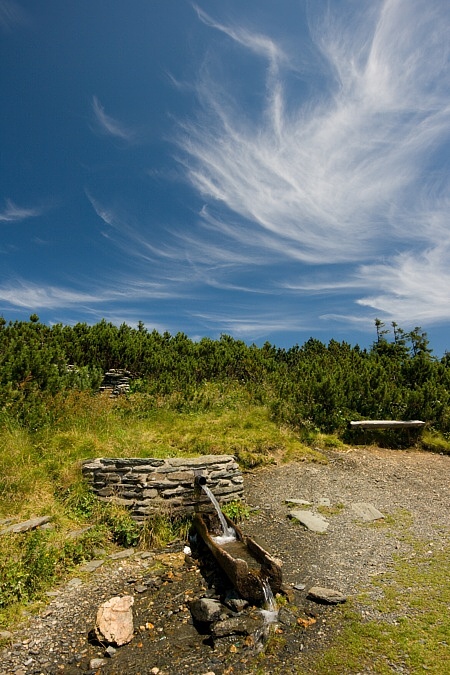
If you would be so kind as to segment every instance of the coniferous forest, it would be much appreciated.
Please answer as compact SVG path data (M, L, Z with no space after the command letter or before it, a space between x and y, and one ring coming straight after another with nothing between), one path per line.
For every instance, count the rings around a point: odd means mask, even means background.
M426 333L419 327L407 333L394 323L389 328L376 319L372 348L368 349L333 340L326 344L312 338L303 344L283 349L266 342L261 348L223 334L219 340L205 338L194 342L181 332L174 335L147 330L141 321L136 329L124 324L118 327L104 320L92 326L82 322L72 326L42 324L37 315L31 315L30 320L9 322L0 317L0 413L2 420L32 430L55 424L64 413L66 401L79 393L96 395L104 373L110 368L121 368L132 372L132 384L129 398L139 395L139 411L165 405L179 411L188 411L207 404L199 393L208 384L227 384L245 392L252 403L266 406L273 422L301 431L315 430L345 436L349 420L372 419L421 419L427 423L427 428L446 437L450 432L450 354L440 359L434 357Z

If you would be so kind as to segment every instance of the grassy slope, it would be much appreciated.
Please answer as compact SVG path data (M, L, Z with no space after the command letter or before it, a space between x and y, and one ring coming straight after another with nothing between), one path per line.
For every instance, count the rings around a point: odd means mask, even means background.
M243 466L255 466L277 460L323 460L320 454L305 446L293 432L274 426L265 407L252 405L241 391L209 391L201 404L176 413L171 405L148 406L144 398L117 403L101 397L76 396L68 405L60 427L30 433L13 426L0 430L0 518L51 514L56 524L56 531L21 539L3 538L0 556L0 599L10 593L24 602L38 598L45 588L83 559L91 557L94 547L111 539L111 528L125 537L134 535L129 522L119 513L100 514L96 512L80 481L80 461L99 456L188 456L211 453L236 454ZM314 663L304 665L303 673L389 673L401 665L407 673L431 672L438 673L450 672L449 655L450 633L450 600L447 573L450 548L448 538L445 545L431 556L419 547L414 563L399 560L378 606L383 612L396 612L399 601L403 608L402 616L395 622L377 621L362 622L356 608L347 607L336 610L336 643L320 655L314 654ZM66 548L65 533L87 522L96 522L97 526L83 541ZM0 627L7 627L13 620L18 603L2 607L0 601ZM321 439L324 446L335 441L326 437ZM9 587L3 582L10 574Z

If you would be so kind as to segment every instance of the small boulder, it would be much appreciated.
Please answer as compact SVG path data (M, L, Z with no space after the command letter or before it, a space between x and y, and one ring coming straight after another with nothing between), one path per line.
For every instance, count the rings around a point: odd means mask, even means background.
M249 604L247 600L243 598L232 588L227 594L224 600L224 604L230 609L235 612L240 612L244 610Z
M210 598L201 598L193 601L190 605L190 610L193 618L198 621L204 623L211 623L219 619L223 613L225 608L220 602L219 600Z
M309 589L307 598L317 602L327 604L338 604L346 602L347 598L340 592L335 590L322 587L313 587Z
M97 637L100 641L119 646L129 643L132 640L134 631L133 621L132 606L134 603L134 598L129 595L124 596L116 596L105 602L99 607L96 620L96 633Z

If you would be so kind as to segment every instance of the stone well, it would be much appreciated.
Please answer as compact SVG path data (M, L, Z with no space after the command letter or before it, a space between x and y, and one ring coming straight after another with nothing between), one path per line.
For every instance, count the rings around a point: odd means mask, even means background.
M194 458L102 458L84 461L82 468L83 476L89 482L94 493L100 500L115 502L128 508L136 521L143 521L148 516L156 512L173 515L192 512L203 504L209 504L207 497L194 486L194 476L200 472L206 479L206 483L220 504L243 498L243 478L235 458L230 455L207 455Z

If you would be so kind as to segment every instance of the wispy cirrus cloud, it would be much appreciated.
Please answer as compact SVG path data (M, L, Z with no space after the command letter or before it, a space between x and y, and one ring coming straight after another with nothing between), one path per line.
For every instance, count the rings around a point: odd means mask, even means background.
M13 0L0 0L0 29L6 32L11 32L15 27L28 24L29 22L29 15L18 3Z
M17 206L14 202L8 199L5 204L5 207L0 212L0 222L19 222L26 219L36 217L42 214L42 208L38 207L29 208Z
M14 307L33 309L48 309L63 308L69 306L84 304L88 304L101 301L101 298L93 294L80 292L75 291L71 289L53 286L43 286L21 279L17 279L1 286L0 287L0 301L6 302L10 305Z
M46 310L82 308L86 311L95 311L95 307L101 305L102 311L115 305L122 307L124 301L167 300L176 297L180 297L181 293L175 294L165 284L150 280L141 281L130 275L124 273L119 279L117 278L109 284L105 281L102 287L97 286L95 293L67 286L35 283L21 278L14 279L0 286L0 302L7 303L10 307L38 310Z
M224 262L224 251L245 251L248 260L258 264L271 256L309 266L347 264L346 273L336 280L335 267L317 283L327 289L331 279L353 288L360 308L409 318L426 315L430 322L450 319L450 285L448 281L448 239L445 235L450 192L448 183L438 178L447 168L450 120L449 53L450 15L445 0L369 0L361 3L340 3L338 11L320 2L312 4L310 37L316 52L321 84L308 82L312 93L306 102L293 95L292 72L301 81L298 54L287 50L269 36L270 32L220 23L196 7L200 20L213 30L221 32L235 45L266 62L265 98L260 109L249 110L233 94L233 87L221 88L212 70L205 65L196 86L200 106L198 120L182 123L178 141L186 177L207 205L199 216L209 233L206 243L190 246L190 254L200 265L207 246L209 264ZM226 60L226 51L216 56Z
M96 124L96 128L102 133L108 135L127 141L134 141L136 136L135 132L119 121L106 113L102 105L97 97L93 95L92 104L92 108Z

